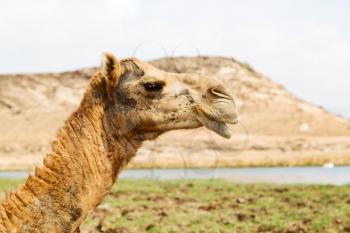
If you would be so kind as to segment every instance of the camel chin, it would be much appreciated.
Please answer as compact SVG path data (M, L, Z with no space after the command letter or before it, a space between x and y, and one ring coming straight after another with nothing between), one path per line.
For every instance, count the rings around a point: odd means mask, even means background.
M203 124L203 126L212 131L223 137L228 139L230 138L232 134L230 129L227 125L226 123L218 121L213 120L207 117L202 117L198 116L198 120Z
M196 110L197 116L198 121L205 127L210 130L225 138L229 139L232 135L231 130L228 126L227 123L234 124L238 123L238 122L237 118L226 118L224 123L224 121L223 120L216 116L210 115L201 108L197 106Z

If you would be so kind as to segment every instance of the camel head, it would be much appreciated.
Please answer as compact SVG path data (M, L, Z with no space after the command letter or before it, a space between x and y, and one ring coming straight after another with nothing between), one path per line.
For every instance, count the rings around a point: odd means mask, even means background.
M113 125L118 126L118 132L129 133L136 135L153 135L153 138L167 131L177 129L191 129L203 126L226 138L231 136L230 130L227 124L234 124L238 122L238 112L233 97L221 81L198 74L187 74L171 73L160 70L147 63L134 58L119 60L111 54L105 53L102 60L101 75L106 84L108 104L107 105L108 112L107 117L110 122L114 122Z

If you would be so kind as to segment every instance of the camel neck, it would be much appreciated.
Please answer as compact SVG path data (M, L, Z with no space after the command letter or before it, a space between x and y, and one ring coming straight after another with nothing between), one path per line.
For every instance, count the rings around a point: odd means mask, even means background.
M35 175L28 178L25 185L15 193L11 194L0 206L0 215L1 210L5 211L5 216L13 225L15 230L27 232L64 232L75 232L89 214L103 199L107 195L120 171L135 154L143 140L133 140L125 136L116 136L112 134L110 129L106 129L104 122L104 106L96 105L92 107L87 107L82 104L78 110L72 114L58 134L52 145L52 152L46 155L44 159L44 165L36 168ZM2 222L0 217L0 231Z

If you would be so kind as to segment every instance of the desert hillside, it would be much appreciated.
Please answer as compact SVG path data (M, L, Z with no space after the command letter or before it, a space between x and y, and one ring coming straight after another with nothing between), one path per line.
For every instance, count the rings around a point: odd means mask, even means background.
M200 57L190 58L181 57L168 59L164 58L150 62L161 69L174 72L187 72L208 74L220 79L229 87L236 98L241 114L241 123L232 127L234 135L230 140L222 139L214 134L203 129L199 129L191 131L178 131L167 133L155 141L145 143L138 155L133 161L131 166L145 167L165 166L170 167L207 166L205 167L222 166L295 165L320 164L331 162L338 164L350 164L350 121L332 114L320 107L309 104L295 97L282 86L272 81L248 66L232 59L220 57ZM49 142L53 139L58 128L62 125L64 120L78 105L89 79L95 72L96 68L88 68L71 72L9 75L0 75L0 169L30 169L36 164L41 162L42 157L49 149Z

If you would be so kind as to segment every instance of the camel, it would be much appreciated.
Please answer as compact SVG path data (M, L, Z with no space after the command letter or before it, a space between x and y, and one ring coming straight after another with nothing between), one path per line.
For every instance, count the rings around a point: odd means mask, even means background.
M102 201L109 192L120 172L128 163L145 140L151 140L168 131L179 129L193 129L203 126L226 138L230 137L231 133L228 124L234 124L238 122L238 112L233 97L220 81L200 74L182 74L165 72L135 58L130 58L119 60L111 53L103 53L101 69L92 77L78 109L72 113L58 133L51 145L51 152L45 155L42 166L36 167L34 175L30 175L23 186L11 193L0 203L0 232L37 232L46 233L57 232L64 233L79 232L79 227L87 217Z

